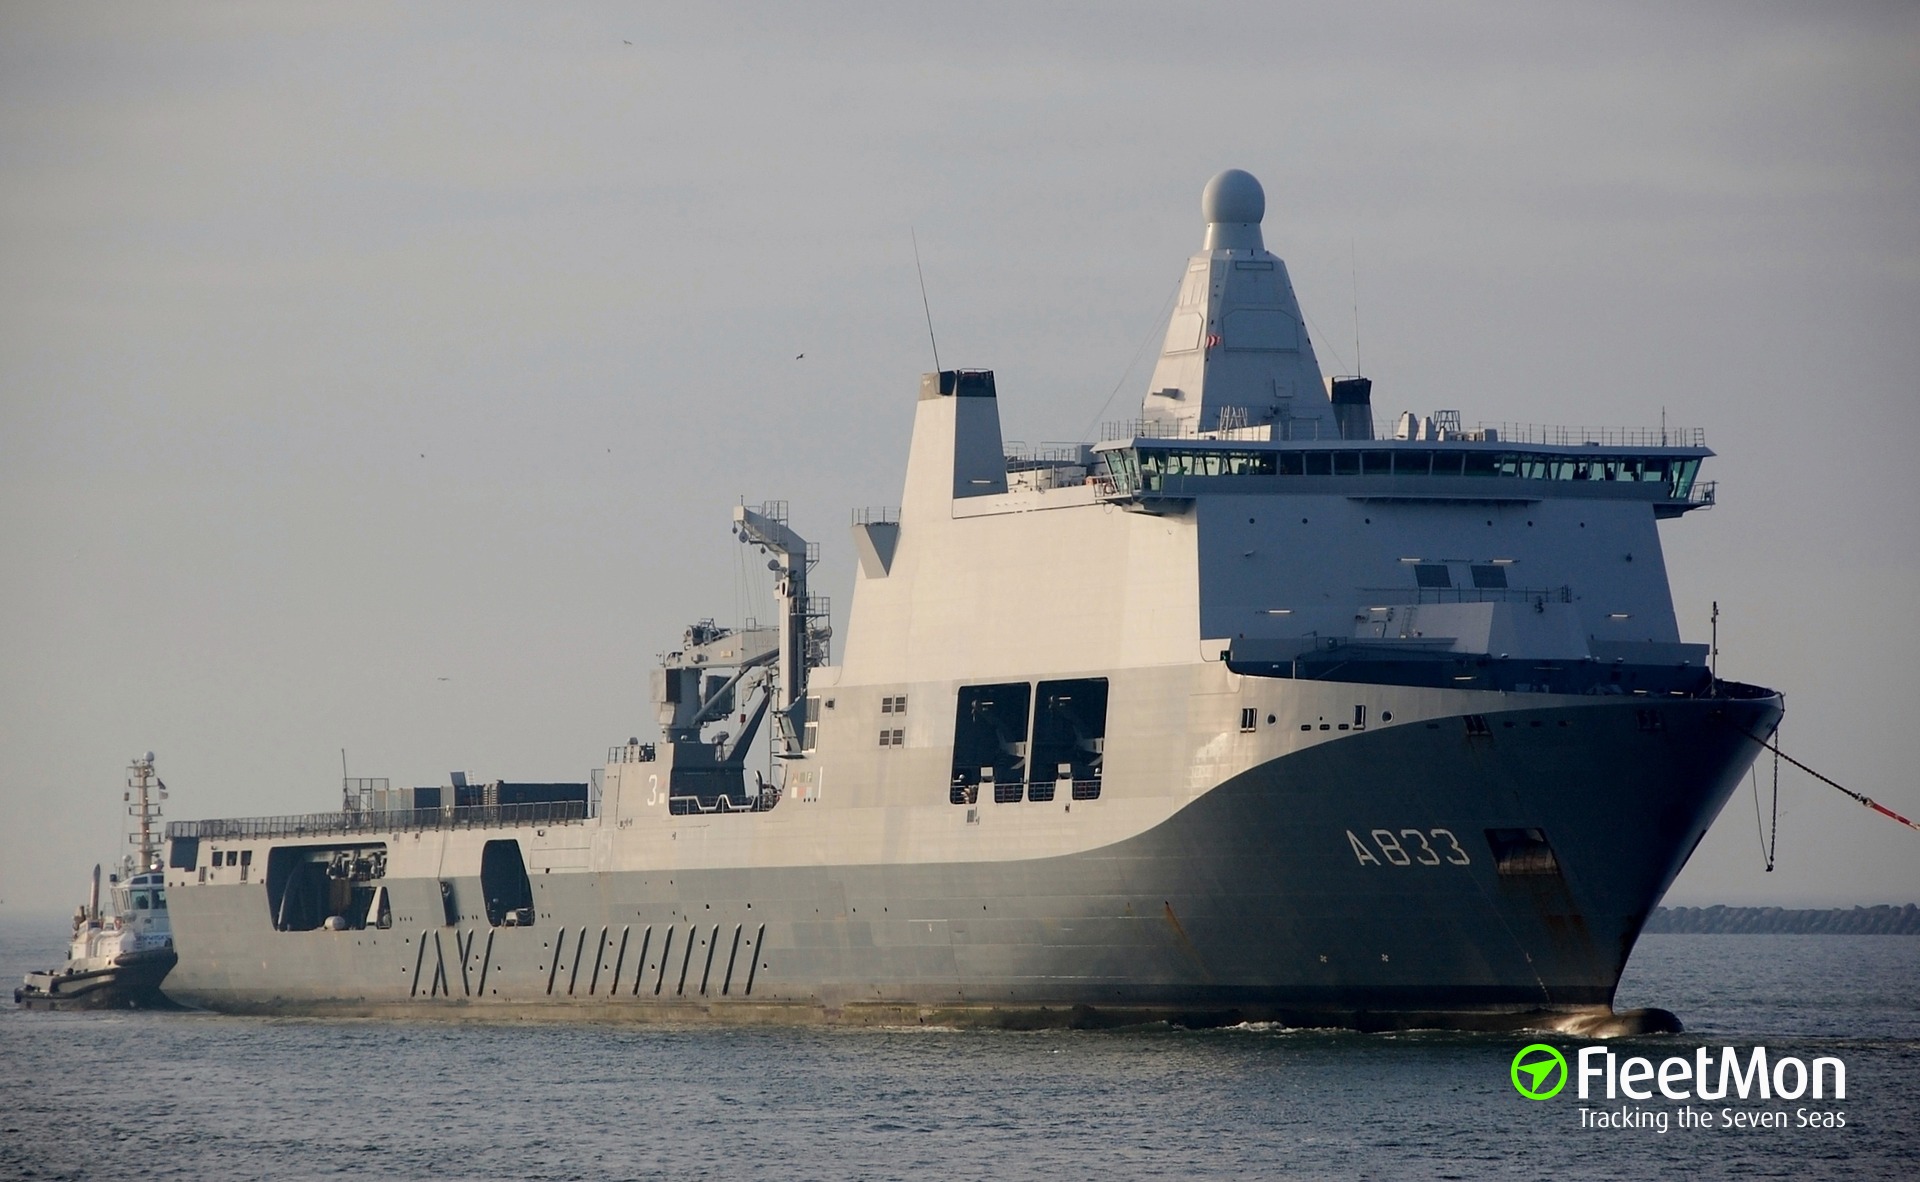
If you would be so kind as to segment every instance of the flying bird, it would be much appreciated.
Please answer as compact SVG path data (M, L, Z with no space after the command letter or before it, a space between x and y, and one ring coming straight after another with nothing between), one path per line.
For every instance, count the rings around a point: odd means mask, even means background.
M806 353L802 352L802 353L796 355L795 360L804 359Z

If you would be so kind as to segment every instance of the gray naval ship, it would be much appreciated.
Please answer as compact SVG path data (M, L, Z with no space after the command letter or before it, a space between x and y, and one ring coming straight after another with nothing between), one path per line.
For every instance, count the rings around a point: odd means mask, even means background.
M775 626L696 624L651 678L662 738L620 743L582 784L468 782L409 790L350 780L339 813L172 823L166 873L179 959L168 986L176 999L218 1010L355 1014L1027 1025L1265 1022L1361 1027L1551 1028L1596 1034L1659 1027L1670 1014L1613 1015L1614 990L1640 929L1783 714L1780 693L1716 678L1705 646L1680 640L1658 525L1713 503L1699 432L1464 427L1454 411L1374 422L1368 380L1322 377L1284 263L1263 247L1264 193L1251 175L1229 170L1205 187L1203 248L1189 260L1141 413L1094 443L1009 453L991 371L942 371L922 378L899 508L853 514L858 569L841 660L832 663L826 605L807 588L817 554L776 503L733 510L738 540L768 554L780 606Z

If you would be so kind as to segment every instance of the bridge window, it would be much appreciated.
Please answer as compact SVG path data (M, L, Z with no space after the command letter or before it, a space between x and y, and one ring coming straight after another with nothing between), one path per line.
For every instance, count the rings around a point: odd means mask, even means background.
M1418 563L1413 566L1417 586L1423 588L1450 588L1452 585L1449 567L1441 563Z
M1470 567L1474 587L1480 589L1503 589L1508 587L1506 567L1496 565L1476 565Z
M1153 447L1102 452L1098 463L1117 491L1164 491L1169 479L1253 476L1424 475L1539 480L1665 483L1671 499L1687 500L1700 463L1698 458L1651 455L1592 454L1575 456L1519 451L1495 451L1473 446L1441 447L1400 448L1359 451L1332 448L1274 451L1228 447Z
M1689 497L1700 463L1698 459L1674 460L1671 471L1670 495L1672 499L1685 501Z

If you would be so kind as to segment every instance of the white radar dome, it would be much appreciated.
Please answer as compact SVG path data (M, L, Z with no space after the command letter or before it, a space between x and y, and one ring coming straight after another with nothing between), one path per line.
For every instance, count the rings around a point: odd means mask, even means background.
M1207 223L1259 223L1263 220L1265 208L1264 192L1258 180L1249 173L1238 169L1229 169L1216 175L1207 183L1202 196L1202 213Z

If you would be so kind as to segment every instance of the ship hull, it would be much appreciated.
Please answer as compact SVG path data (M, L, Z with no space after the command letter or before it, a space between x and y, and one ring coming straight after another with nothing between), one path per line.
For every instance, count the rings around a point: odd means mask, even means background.
M168 947L119 954L110 965L90 968L69 966L65 970L28 973L23 985L14 991L14 1000L21 1008L54 1010L171 1008L173 1004L159 988L178 960L175 949Z
M688 1021L1090 1025L1166 1020L1201 1026L1246 1021L1373 1028L1436 1026L1483 1028L1578 1024L1606 1014L1640 927L1723 804L1782 712L1779 696L1661 701L1656 715L1639 698L1506 711L1485 722L1449 717L1355 734L1263 762L1223 781L1146 831L1088 850L1030 860L536 873L534 923L517 927L441 922L439 879L392 879L394 926L350 931L275 931L259 885L175 891L173 921L182 956L168 989L179 1000L224 1011ZM478 880L453 878L451 891L479 893Z

